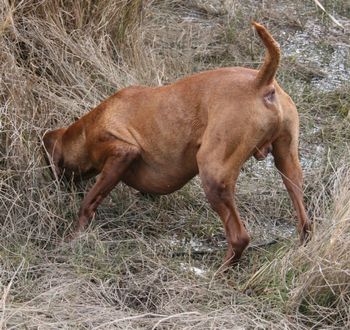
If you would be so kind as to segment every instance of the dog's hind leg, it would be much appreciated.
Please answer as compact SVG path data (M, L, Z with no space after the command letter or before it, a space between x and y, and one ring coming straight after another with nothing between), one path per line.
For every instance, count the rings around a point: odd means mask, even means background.
M239 174L241 161L232 158L229 163L222 163L211 157L205 157L209 154L200 151L197 156L199 168L199 173L202 183L203 188L210 204L219 216L224 226L228 247L223 266L226 267L231 263L236 261L240 258L242 253L249 243L250 240L249 235L242 222L237 208L234 201L235 184Z
M273 149L272 153L274 157L275 164L281 175L291 199L298 218L298 226L297 226L301 241L305 242L311 232L311 224L306 213L303 198L303 177L298 155L298 143L296 139L292 139L291 135L287 134L279 138L273 143Z
M75 232L76 233L87 227L97 207L108 194L117 184L133 160L139 155L139 151L137 147L119 141L106 145L101 152L104 151L108 155L105 161L101 172L96 182L84 198L79 211L79 217Z

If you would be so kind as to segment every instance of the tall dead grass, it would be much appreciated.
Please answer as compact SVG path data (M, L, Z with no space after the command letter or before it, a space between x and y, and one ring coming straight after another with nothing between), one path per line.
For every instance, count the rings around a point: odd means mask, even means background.
M321 185L321 190L313 196L315 203L319 208L314 215L318 214L317 220L314 225L314 235L307 245L287 252L283 246L276 257L259 269L245 284L245 289L250 289L257 292L268 291L267 299L276 304L284 304L285 312L291 315L301 322L314 327L347 328L350 324L349 304L350 294L350 275L349 271L350 249L349 235L350 227L350 175L348 165L343 165L335 171L326 184ZM350 159L346 158L343 163L348 164ZM325 198L326 194L332 198Z
M111 0L101 1L30 0L6 1L0 3L0 283L1 293L0 328L37 328L42 329L75 328L191 329L274 328L278 329L349 328L349 200L349 127L345 119L349 101L348 84L337 92L317 93L289 67L280 69L279 78L298 104L302 121L302 159L306 177L306 199L315 222L315 235L306 247L298 247L293 222L294 215L277 173L271 173L271 161L264 164L247 163L241 174L237 200L256 247L247 252L239 265L223 275L215 274L224 255L222 226L205 201L199 181L195 180L174 195L158 197L142 196L121 184L100 208L91 227L80 239L70 244L62 242L74 219L86 186L67 184L52 179L42 156L41 137L47 129L67 125L93 107L116 90L131 84L165 84L191 72L227 65L257 66L263 55L262 47L251 32L249 24L252 16L267 23L274 34L302 26L311 9L300 0L280 8L276 2L266 3L210 0L174 1ZM263 244L278 239L272 246ZM284 17L284 25L277 17Z

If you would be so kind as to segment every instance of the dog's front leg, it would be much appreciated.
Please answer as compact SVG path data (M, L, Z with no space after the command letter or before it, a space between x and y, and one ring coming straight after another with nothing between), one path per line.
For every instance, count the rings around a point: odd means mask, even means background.
M140 154L136 147L128 145L124 143L117 143L100 150L108 152L108 155L104 164L101 172L96 182L84 198L79 211L79 219L73 235L74 236L80 231L87 227L97 207L102 201L117 184L133 160Z

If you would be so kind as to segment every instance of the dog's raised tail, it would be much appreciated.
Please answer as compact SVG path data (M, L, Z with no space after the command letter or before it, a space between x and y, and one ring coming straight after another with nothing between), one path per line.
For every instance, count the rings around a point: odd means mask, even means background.
M256 22L252 22L252 23L264 44L267 49L263 65L260 68L256 78L257 87L267 86L265 85L271 84L275 76L280 60L280 49L278 44L264 26Z

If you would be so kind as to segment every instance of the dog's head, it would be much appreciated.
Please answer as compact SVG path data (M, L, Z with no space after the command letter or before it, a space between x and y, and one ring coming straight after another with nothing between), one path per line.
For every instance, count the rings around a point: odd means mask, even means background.
M66 130L65 128L61 128L45 133L43 137L43 141L45 150L45 156L47 163L53 165L53 170L58 177L61 177L63 173L63 165L64 163L63 154L62 137Z

